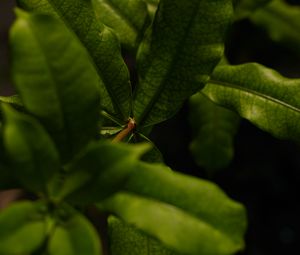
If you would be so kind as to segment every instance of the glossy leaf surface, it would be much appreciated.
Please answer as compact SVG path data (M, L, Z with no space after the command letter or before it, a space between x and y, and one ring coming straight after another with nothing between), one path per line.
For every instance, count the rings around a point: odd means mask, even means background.
M131 89L129 79L129 74L120 52L120 46L117 38L111 30L98 21L95 15L91 0L67 0L63 1L57 0L18 0L19 5L26 10L50 14L60 18L70 29L74 31L80 40L85 46L94 62L98 73L102 81L100 84L101 104L105 110L119 118L120 120L127 121L130 114L131 106Z
M137 229L129 225L124 222L113 216L108 217L109 242L110 246L111 255L139 255L143 254L152 255L175 255L175 253L169 250L162 246L159 242L137 230Z
M233 140L239 124L239 118L237 114L222 107L218 106L205 97L202 93L198 93L190 98L190 124L194 134L194 139L190 145L190 149L198 166L204 167L211 175L217 170L226 167L232 160L234 153L234 149Z
M30 15L24 12L19 11L17 20L12 28L10 37L12 46L13 62L13 74L16 87L27 110L36 116L44 123L55 139L65 159L76 153L79 149L97 135L97 125L100 104L99 97L99 81L98 76L93 66L90 61L87 53L75 36L58 20L49 16L41 15Z
M287 46L291 49L300 54L300 6L293 6L288 4L282 0L273 0L272 2L263 8L254 13L250 18L252 22L261 27L265 29L271 38L275 41L283 44Z
M161 0L160 4L153 23L139 49L138 59L140 83L137 88L134 100L134 116L138 124L142 126L146 126L160 122L169 118L177 112L185 100L199 89L203 87L208 80L210 74L215 66L219 61L223 53L225 34L232 16L232 4L230 0L206 1L200 0L181 1L183 0Z
M184 254L204 254L202 255L211 254L219 255L224 254L232 254L241 248L240 246L233 242L230 238L200 219L180 209L165 203L151 199L138 196L127 193L119 193L108 200L104 205L108 210L110 210L123 220L162 242L167 247L177 252Z
M30 254L36 250L42 243L46 237L46 225L43 218L42 213L41 215L42 205L40 204L35 204L31 202L21 202L13 205L0 212L0 254L11 255Z
M237 251L243 247L243 236L246 225L245 212L243 207L239 204L232 201L216 186L210 182L194 178L170 171L166 166L142 163L130 176L126 183L125 188L129 193L121 193L108 200L101 206L109 210L128 223L133 225L144 232L157 239L173 250L185 254L231 254Z
M100 20L104 24L113 29L116 33L121 42L126 48L131 49L135 49L137 45L137 40L141 37L143 33L143 29L148 17L147 7L145 2L141 0L93 0L93 2L95 7L96 15Z
M203 93L209 97L213 101L235 111L242 117L247 119L260 128L270 133L279 138L286 139L290 139L300 143L300 79L289 79L282 76L275 71L258 64L251 63L237 66L221 66L215 69L212 79L203 90Z
M6 105L3 108L5 118L4 133L4 142L5 148L13 166L15 175L23 185L30 190L47 192L47 183L52 176L59 170L59 162L60 164L58 153L51 139L43 127L33 118L23 114L19 113Z
M91 223L82 215L74 211L70 216L69 212L65 212L66 216L63 222L58 223L49 240L48 247L48 254L51 255L101 255L102 253L99 237L96 231Z

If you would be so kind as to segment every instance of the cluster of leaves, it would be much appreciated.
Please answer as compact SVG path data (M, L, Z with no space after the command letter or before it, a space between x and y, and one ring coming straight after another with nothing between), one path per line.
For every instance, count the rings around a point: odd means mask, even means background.
M191 145L191 151L198 165L205 168L210 174L229 165L233 157L234 151L233 141L240 122L239 117L246 119L261 129L280 139L287 139L299 143L300 139L299 116L300 80L283 77L276 71L256 63L247 63L239 65L229 65L226 61L222 61L214 70L209 81L204 88L190 99L190 122L194 132L194 139ZM300 7L288 5L284 0L235 0L234 22L244 19L248 19L256 25L265 30L273 41L282 45L299 55L300 35L299 28Z
M226 33L235 15L236 20L249 16L253 10L270 8L265 1L235 1L235 14L231 0L54 0L18 0L17 18L10 32L13 81L18 94L12 97L1 97L0 154L0 189L21 188L36 195L37 200L16 203L0 213L0 254L10 255L25 254L86 255L103 254L101 239L95 228L85 215L91 206L101 212L108 214L109 253L113 255L155 254L226 255L232 254L244 248L243 236L247 225L244 207L230 199L214 183L174 172L161 162L159 152L148 144L129 144L144 141L151 143L147 137L153 126L173 116L187 99L191 97L191 122L197 135L192 147L199 165L211 169L224 167L233 155L232 140L240 118L233 112L217 106L207 99L233 110L259 127L278 137L299 140L298 115L299 80L293 80L281 77L278 73L258 64L232 66L220 61L223 56ZM122 48L136 56L138 68L138 84L132 87L128 69L121 55ZM265 27L272 32L272 26L264 20ZM257 10L252 20L263 20L256 16ZM128 143L115 142L122 139ZM284 3L275 0L275 5Z

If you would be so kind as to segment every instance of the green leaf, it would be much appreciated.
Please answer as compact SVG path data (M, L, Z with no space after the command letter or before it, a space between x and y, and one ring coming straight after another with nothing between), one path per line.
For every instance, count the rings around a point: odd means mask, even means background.
M143 0L147 5L148 12L151 19L152 21L154 17L157 10L158 4L159 4L159 0Z
M288 5L285 1L279 0L273 0L270 4L254 13L250 18L252 22L261 27L265 29L271 38L273 40L287 46L288 48L293 50L300 55L300 7Z
M100 103L99 100L99 81L98 76L91 62L87 53L80 43L66 27L58 20L49 16L32 14L30 15L18 10L18 18L12 28L10 36L12 46L13 60L12 70L16 87L27 110L36 116L45 124L49 131L55 139L64 158L68 158L76 153L93 138L97 135Z
M176 0L161 0L154 22L145 39L139 49L138 59L139 67L140 83L137 87L134 100L134 117L140 126L145 126L157 123L171 117L176 113L187 98L203 87L208 80L213 69L220 59L223 54L225 34L232 16L232 4L230 0L207 1L192 0L188 1Z
M193 130L194 138L190 146L191 151L197 164L206 169L211 175L217 170L226 167L231 161L234 155L234 149L233 140L239 124L239 118L237 114L222 107L216 105L200 93L198 93L190 98L190 115L189 117L191 126Z
M15 95L11 96L0 96L0 102L3 103L9 104L15 108L20 109L24 108L23 107L23 104L19 96L20 95Z
M145 198L127 193L118 193L105 202L103 206L114 213L123 220L160 241L168 248L176 252L184 254L195 255L203 254L204 255L211 255L232 254L242 248L239 244L235 243L231 238L206 222L180 209L168 204L148 198Z
M78 204L87 204L102 200L108 196L120 190L131 172L135 170L138 159L145 151L149 149L149 145L142 144L138 145L116 144L101 141L90 145L81 156L77 158L68 168L69 173L66 178L61 190L57 196L59 199L66 196L69 201Z
M245 18L249 16L253 13L260 8L262 8L266 5L273 0L236 0L235 10L235 19L240 19Z
M211 254L215 255L220 254L231 254L243 248L244 244L243 240L246 224L245 210L241 205L231 200L216 186L210 182L170 171L167 167L160 165L141 163L137 169L131 174L124 188L128 193L119 193L98 206L107 209L128 223L157 239L173 250L185 254Z
M26 112L26 111L19 95L14 95L12 96L0 96L0 103L8 104L15 109L21 112ZM1 110L0 113L0 121L3 120L3 116ZM1 127L1 121L0 124Z
M67 212L65 212L67 218L62 221L63 222L58 223L49 240L48 247L48 251L49 255L102 255L101 245L99 239L100 238L91 223L82 215L74 211L70 216L66 207Z
M43 211L43 205L39 203L25 202L19 202L9 207L0 213L0 254L7 255L12 255L29 254L34 251L40 246L41 246L46 237L46 225L44 220Z
M35 191L47 191L47 184L49 180L59 169L59 165L60 165L58 153L51 139L42 126L33 118L17 112L7 105L3 105L3 110L5 118L5 123L3 132L4 134L4 143L7 153L11 160L11 164L14 168L15 175L26 188Z
M137 46L138 40L142 37L145 23L148 19L147 5L141 0L93 0L94 5L95 7L96 15L100 20L104 24L113 29L116 33L121 42L126 48L134 50Z
M283 77L275 71L255 63L251 63L235 66L221 66L216 68L210 81L202 91L206 95L214 102L235 111L242 117L247 119L260 128L281 139L290 139L300 143L300 79L290 79Z
M143 254L152 255L176 255L164 247L156 240L144 234L133 227L113 216L110 216L108 219L109 240L110 248L111 255L139 255Z
M129 141L131 143L137 144L142 143L148 143L151 147L152 148L148 151L143 155L142 154L141 160L146 162L153 163L163 163L164 161L163 155L153 142L148 138L142 134L140 133L135 133ZM148 132L145 130L144 130L144 131Z
M67 0L63 1L59 0L18 0L19 5L26 10L51 14L60 18L67 26L73 30L87 49L96 66L97 71L103 82L100 84L101 104L103 108L123 121L127 121L131 110L131 89L128 70L124 62L120 52L120 46L117 38L112 31L112 30L100 23L96 17L92 5L91 0Z

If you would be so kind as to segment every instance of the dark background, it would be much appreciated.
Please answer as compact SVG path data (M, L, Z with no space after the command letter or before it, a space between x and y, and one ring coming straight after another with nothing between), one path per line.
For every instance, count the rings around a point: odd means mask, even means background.
M299 241L300 229L299 218L300 212L298 208L300 184L300 147L291 142L278 140L258 129L244 119L241 124L239 132L235 140L236 155L234 160L228 168L216 174L212 180L222 187L231 197L241 202L246 206L248 213L249 225L246 237L246 250L240 254L249 255L255 255L300 254ZM300 57L293 52L272 42L263 31L245 20L234 25L231 31L230 39L227 43L227 56L232 64L236 64L248 62L258 62L279 71L287 77L300 77ZM156 126L151 136L164 155L166 163L174 169L207 179L207 174L196 166L189 153L188 147L191 140L187 117L189 112L187 103L183 108L174 118ZM13 11L14 1L0 0L0 75L1 95L9 95L13 92L10 85L8 47L7 40L9 27L13 20ZM299 4L299 1L288 1L294 4Z

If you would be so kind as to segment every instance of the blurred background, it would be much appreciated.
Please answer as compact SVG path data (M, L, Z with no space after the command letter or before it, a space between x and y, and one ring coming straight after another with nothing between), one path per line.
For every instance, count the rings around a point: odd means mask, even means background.
M258 129L244 119L240 126L239 131L235 139L235 158L228 168L218 172L210 179L222 187L229 196L245 205L248 212L249 225L246 237L246 250L240 254L247 255L255 255L300 254L299 242L300 232L300 226L299 221L300 209L298 208L300 184L300 147L291 142L278 140ZM237 64L248 62L258 62L268 67L273 68L288 77L300 77L300 55L272 41L265 32L247 20L243 20L234 24L230 32L226 52L230 63ZM155 127L151 137L164 156L166 163L175 170L203 178L208 178L208 174L196 165L189 151L189 145L191 141L191 132L188 122L188 104L186 104L180 112L173 118ZM1 95L11 95L13 91L9 71L9 61L8 30L14 18L13 10L15 1L7 0L0 0L0 75ZM291 4L296 4L300 5L300 1L287 1Z

